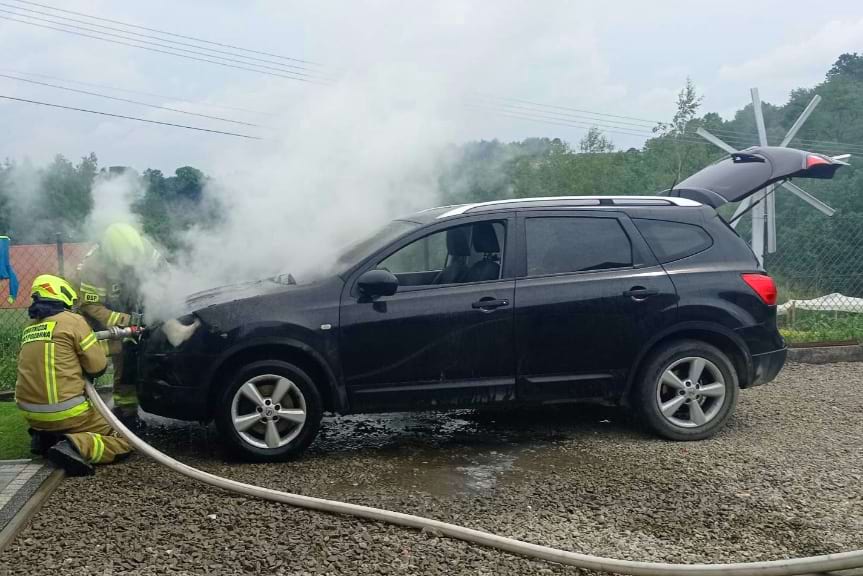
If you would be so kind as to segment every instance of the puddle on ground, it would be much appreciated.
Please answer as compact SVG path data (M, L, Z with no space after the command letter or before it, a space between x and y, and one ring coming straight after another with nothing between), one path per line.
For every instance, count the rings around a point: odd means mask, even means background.
M362 459L361 466L375 469L368 479L391 489L407 492L420 491L443 497L461 495L489 496L507 482L522 482L533 471L543 469L566 473L577 470L584 454L560 446L562 441L590 434L637 434L621 411L593 406L555 407L550 408L510 411L498 410L377 414L325 418L320 435L304 457L308 462L320 459ZM141 413L143 426L138 432L146 441L180 459L191 456L197 459L225 461L226 457L214 426L178 421ZM369 488L361 472L349 479L334 479L331 483L333 495L361 493Z

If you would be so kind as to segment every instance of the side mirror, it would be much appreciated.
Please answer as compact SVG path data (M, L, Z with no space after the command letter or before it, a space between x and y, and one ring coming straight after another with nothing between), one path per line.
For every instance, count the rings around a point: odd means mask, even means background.
M398 278L389 271L380 269L375 269L366 272L360 276L357 282L358 288L361 296L368 298L376 298L382 296L390 296L396 293L399 285Z

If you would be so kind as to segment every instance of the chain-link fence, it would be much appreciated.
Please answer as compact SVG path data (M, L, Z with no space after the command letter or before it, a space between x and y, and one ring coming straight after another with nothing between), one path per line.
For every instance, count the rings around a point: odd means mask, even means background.
M33 280L40 274L58 274L63 276L75 269L90 248L87 244L63 243L59 238L55 244L23 245L14 245L10 247L9 260L19 282L18 294L14 299L10 298L10 282L6 279L0 280L0 390L10 390L14 388L17 370L16 365L20 339L22 329L29 321L27 310L30 303L29 291Z
M800 218L780 220L777 224L777 252L765 255L765 270L776 279L779 291L779 325L787 340L792 343L841 342L863 340L863 244L863 215L838 213L830 218L818 215Z

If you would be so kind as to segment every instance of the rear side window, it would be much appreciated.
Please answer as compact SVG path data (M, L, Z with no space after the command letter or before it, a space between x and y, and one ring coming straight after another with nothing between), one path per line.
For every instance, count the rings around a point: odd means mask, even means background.
M616 218L566 217L538 217L526 219L526 242L527 272L529 276L578 272L618 268L632 266L632 249L630 240Z
M634 218L633 221L652 249L657 258L661 263L665 263L684 258L702 252L711 246L713 241L709 234L699 226L677 222Z

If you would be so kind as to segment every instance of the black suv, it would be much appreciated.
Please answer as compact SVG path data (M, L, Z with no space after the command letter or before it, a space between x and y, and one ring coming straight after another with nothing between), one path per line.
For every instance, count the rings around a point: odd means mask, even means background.
M190 314L179 321L190 328L184 342L167 326L150 330L142 342L138 390L143 410L185 420L215 421L225 441L250 460L277 460L300 454L316 437L323 412L349 413L458 408L505 403L521 405L587 401L630 406L660 435L675 440L697 440L714 435L731 416L740 390L770 382L784 365L786 350L776 325L776 289L748 246L714 210L724 203L739 201L768 185L794 176L829 178L842 163L828 157L791 149L763 147L739 152L707 168L658 196L533 198L434 208L395 221L342 255L333 274L305 284L288 276L200 293L189 299Z

